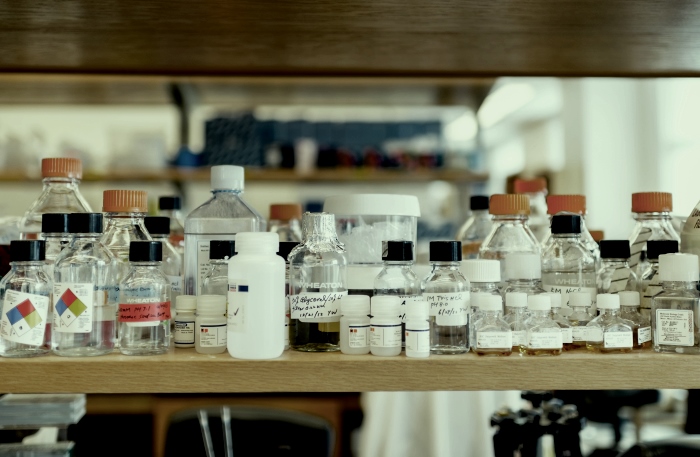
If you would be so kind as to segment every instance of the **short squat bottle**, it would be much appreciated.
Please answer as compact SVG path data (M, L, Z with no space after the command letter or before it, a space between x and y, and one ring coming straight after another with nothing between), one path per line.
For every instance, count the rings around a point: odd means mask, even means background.
M633 291L637 289L637 276L629 264L630 250L629 242L626 240L602 240L600 243L601 266L597 273L597 288L599 294L610 293L617 293L624 290Z
M340 349L343 354L356 355L370 354L370 297L365 295L347 295L341 299L341 314L340 325L341 329L340 340Z
M218 354L226 352L227 348L227 328L226 305L226 298L218 295L201 295L197 297L197 308L195 322L195 349L197 353L206 354Z
M42 228L41 239L46 240L45 251L45 269L50 279L53 280L53 268L57 257L64 249L70 245L71 237L68 231L68 214L64 213L46 213L42 215Z
M528 295L536 295L545 293L541 286L541 255L532 253L511 253L506 256L505 263L506 274L508 278L505 289L503 291L504 295L511 292L522 292Z
M173 338L175 348L195 348L195 313L197 305L197 297L189 295L179 295L176 298L175 310L176 308L176 315L174 319L174 333Z
M401 304L401 298L394 296L376 296L371 298L370 342L370 349L372 354L378 356L396 356L401 353L402 325L399 315L399 311Z
M478 258L479 250L483 242L490 232L493 224L492 217L489 213L489 197L485 196L470 196L470 209L471 213L465 223L459 230L456 237L457 240L462 242L463 259L474 259Z
M200 293L206 295L218 295L227 296L228 292L228 269L229 261L235 254L235 241L229 240L211 240L209 243L209 266L202 281L202 288Z
M427 358L430 354L430 335L429 314L429 305L427 301L421 300L412 302L407 305L406 316L407 316L405 333L406 351L406 356L413 358Z
M171 285L171 303L175 303L176 297L182 293L183 289L183 285L182 258L173 245L169 242L170 224L170 218L161 216L153 216L144 218L144 225L151 236L153 241L161 241L163 253L161 265L161 269L169 280Z
M296 242L298 243L302 241L301 226L302 210L301 205L297 204L270 204L269 232L278 234L280 242Z
M651 321L652 298L662 290L659 272L659 256L664 254L679 253L679 245L677 241L673 240L653 240L647 242L647 255L646 253L647 267L640 277L638 283L638 289L641 299L640 313Z
M158 216L168 217L170 225L169 236L169 240L171 244L176 250L180 256L184 256L184 220L182 214L182 204L180 196L159 196Z
M587 324L587 349L597 352L606 353L624 353L632 351L633 343L633 323L620 317L620 297L616 294L598 294L597 301L598 309L600 314Z
M587 325L592 318L590 311L592 303L592 299L590 294L586 292L573 292L569 294L569 305L571 309L571 313L568 317L568 321L571 327L572 335L572 343L573 349L585 348L587 339Z
M700 310L700 295L698 291L698 256L691 254L666 254L659 257L659 274L662 286L661 292L652 298L652 326L653 344L655 352L664 352L690 354L700 354L700 343L698 323L698 314Z
M502 317L503 304L500 295L486 295L482 297L480 308L480 318L474 325L474 330L476 334L476 345L475 352L481 356L507 356L511 354L513 348L511 327Z
M54 270L52 348L53 353L63 356L96 356L106 354L112 351L115 345L116 318L119 300L119 289L120 267L116 258L101 242L103 217L101 213L77 213L69 215L69 230L73 238L71 245L62 252L56 260Z
M457 354L467 352L469 347L468 330L468 315L470 296L470 283L460 272L461 250L461 243L457 241L432 241L430 245L430 260L432 267L432 271L424 281L424 297L430 306L431 350L432 354Z
M527 328L527 344L525 352L527 356L556 356L561 354L563 346L561 327L551 318L551 299L546 295L533 295L528 297L528 309L531 314L525 324Z
M634 269L638 277L642 275L648 266L644 255L647 250L647 242L653 240L674 240L680 243L681 238L673 226L671 213L673 209L672 194L665 192L641 192L632 194L632 213L636 223L629 239L631 246L630 266Z
M11 270L0 282L0 303L2 303L2 317L0 321L0 357L29 357L47 354L50 350L51 311L50 306L52 287L51 281L44 270L45 240L27 240L23 241L10 241L10 260Z
M567 351L573 349L573 344L572 328L568 319L562 315L562 295L557 293L547 293L546 295L550 297L551 311L551 317L559 326L562 332L562 341L563 345L562 350Z
M133 241L130 246L129 259L130 270L120 283L119 290L119 350L126 355L154 355L163 354L168 351L170 342L170 321L171 317L170 282L161 270L162 244L156 241Z
M651 347L651 327L650 320L641 315L640 310L640 297L638 291L621 291L619 293L621 310L620 317L633 323L633 349L646 349Z
M472 260L463 260L461 266L461 271L470 284L471 302L469 312L469 328L470 348L474 349L476 344L476 334L473 327L479 313L480 308L474 299L475 294L500 295L499 285L500 279L500 262L496 260L476 259Z

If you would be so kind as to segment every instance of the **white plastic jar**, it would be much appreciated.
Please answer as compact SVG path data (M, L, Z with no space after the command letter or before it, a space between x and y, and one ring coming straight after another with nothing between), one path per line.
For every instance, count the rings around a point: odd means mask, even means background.
M423 358L430 356L430 331L428 319L429 319L429 304L425 299L406 303L406 325L405 329L406 357Z
M180 295L176 297L176 306L177 314L174 321L174 327L173 338L175 348L191 348L195 347L195 329L196 323L195 311L197 307L197 297L188 295Z
M341 309L340 328L340 349L343 354L358 355L369 354L370 350L370 344L369 340L370 330L370 297L365 295L347 295L341 299L340 305Z
M398 296L377 296L372 298L371 303L371 310L372 316L370 322L370 349L372 354L378 356L397 356L401 353L402 345L402 337L401 320L399 316L401 300Z
M209 354L216 354L225 352L227 348L226 339L227 335L226 306L226 297L218 295L200 295L197 299L197 313L195 321L195 348L198 353Z

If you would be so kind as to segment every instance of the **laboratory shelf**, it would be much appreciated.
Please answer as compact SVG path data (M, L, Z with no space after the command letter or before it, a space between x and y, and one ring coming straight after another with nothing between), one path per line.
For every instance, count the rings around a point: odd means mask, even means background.
M700 365L694 357L670 354L659 354L649 351L615 355L592 354L584 351L567 353L557 357L507 357L485 358L470 354L455 356L432 356L426 359L413 359L405 357L350 356L339 353L312 353L286 352L279 359L264 361L235 360L226 353L218 355L197 354L193 349L173 350L163 356L133 357L116 354L92 358L66 358L51 356L29 359L0 359L0 391L16 393L228 393L283 392L438 391L442 390L611 389L700 388Z

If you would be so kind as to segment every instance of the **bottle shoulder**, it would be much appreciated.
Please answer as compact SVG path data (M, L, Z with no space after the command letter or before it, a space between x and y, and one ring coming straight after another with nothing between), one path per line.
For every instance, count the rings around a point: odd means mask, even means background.
M515 222L494 222L492 229L482 244L480 250L480 254L491 251L526 252L540 253L540 246L535 236L527 224Z
M228 219L235 218L249 218L262 219L262 217L255 209L248 205L239 193L229 192L220 192L215 194L208 200L190 212L185 221L185 230L188 231L188 223L200 218Z

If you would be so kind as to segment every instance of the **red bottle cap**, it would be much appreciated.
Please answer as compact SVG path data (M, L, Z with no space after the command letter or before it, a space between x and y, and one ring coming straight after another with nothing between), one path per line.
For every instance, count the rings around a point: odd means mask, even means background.
M491 196L490 201L489 213L493 215L529 215L530 213L529 199L527 195L515 194L497 194Z
M583 215L586 213L586 197L582 195L551 195L547 197L548 214L553 215L562 212L568 212Z
M632 194L632 212L636 213L655 212L671 212L673 208L672 201L672 194L667 192L641 192Z

